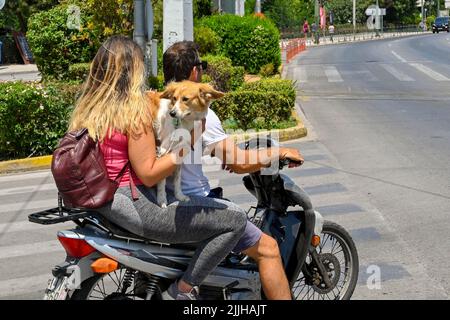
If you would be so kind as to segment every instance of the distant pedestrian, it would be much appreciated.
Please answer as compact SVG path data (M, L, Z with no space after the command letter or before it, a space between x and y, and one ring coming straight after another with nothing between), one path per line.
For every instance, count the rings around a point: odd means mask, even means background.
M303 32L305 36L305 38L307 38L309 31L309 25L307 20L305 19L303 26Z
M334 36L335 29L334 25L329 25L328 32L329 30L330 38L331 42L333 42L333 34Z

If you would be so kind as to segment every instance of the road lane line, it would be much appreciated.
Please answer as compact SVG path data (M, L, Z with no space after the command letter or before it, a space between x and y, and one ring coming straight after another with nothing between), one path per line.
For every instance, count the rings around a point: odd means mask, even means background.
M46 191L53 190L57 193L57 188L55 184L54 183L51 183L47 184L37 185L25 187L18 187L6 189L0 189L0 197L3 196L7 196L15 194L28 193L32 193L40 191Z
M391 51L392 54L396 57L402 62L406 63L408 61L406 60L395 52L396 51Z
M39 172L13 175L0 176L0 183L6 182L28 180L40 178L48 178L46 177L52 178L52 175L50 171L43 171Z
M343 82L343 80L338 71L336 67L332 66L323 66L324 71L328 79L328 82Z
M307 72L305 67L295 67L294 70L294 76L297 81L303 83L308 81L308 79Z
M50 229L51 227L61 229L65 229L71 226L75 226L73 223L69 222L50 225L43 225L31 222L27 220L22 221L2 223L0 225L0 239L5 233L15 232L19 232L37 230Z
M26 210L41 209L45 209L57 207L57 199L55 196L55 199L40 200L27 202L4 204L0 205L0 213L11 212Z
M393 76L399 80L402 81L415 81L415 80L396 68L395 69L392 65L386 64L381 64L379 65L383 68Z
M0 297L3 298L14 296L23 295L31 293L36 293L40 291L44 291L48 284L48 280L52 278L52 276L49 272L48 274L44 274L30 277L19 278L4 280L0 281Z
M433 79L437 81L450 81L450 79L441 74L422 64L418 63L408 63L415 68L428 76Z
M18 245L10 246L0 246L0 259L6 259L18 257L27 256L38 254L57 252L63 252L63 248L59 241L55 240L43 242L38 242L27 244Z

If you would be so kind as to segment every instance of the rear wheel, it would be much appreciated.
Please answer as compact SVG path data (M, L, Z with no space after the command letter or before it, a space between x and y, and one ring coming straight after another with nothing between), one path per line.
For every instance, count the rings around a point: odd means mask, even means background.
M321 241L319 245L316 249L318 259L325 269L330 280L331 287L326 285L321 275L310 254L309 253L302 270L305 270L299 276L292 288L292 293L295 300L347 300L351 298L357 283L359 270L359 262L356 247L351 237L343 227L329 221L325 221L320 237Z
M92 277L85 280L81 285L79 289L75 290L69 300L131 300L144 299L146 296L146 292L148 284L147 279L141 279L136 271L129 269L122 268L107 274L97 274Z

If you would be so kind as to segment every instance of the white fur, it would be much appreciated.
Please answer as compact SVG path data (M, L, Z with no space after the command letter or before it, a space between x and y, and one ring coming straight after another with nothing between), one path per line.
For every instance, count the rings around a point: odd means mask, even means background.
M160 140L161 144L158 149L158 156L160 157L171 151L172 145L172 135L176 128L174 124L174 119L169 114L170 110L172 109L170 100L166 99L160 99L160 104L156 119L154 119L153 126L155 130L156 138ZM204 119L207 112L203 113L196 112L185 117L178 112L178 102L174 107L177 112L177 117L184 119L179 122L179 127L187 130L190 132L194 127L194 121ZM181 167L179 164L173 173L174 192L176 199L180 201L188 201L189 197L183 194L181 186ZM167 208L166 184L166 180L164 179L157 184L157 204L163 208ZM189 148L190 146L190 140L189 142Z

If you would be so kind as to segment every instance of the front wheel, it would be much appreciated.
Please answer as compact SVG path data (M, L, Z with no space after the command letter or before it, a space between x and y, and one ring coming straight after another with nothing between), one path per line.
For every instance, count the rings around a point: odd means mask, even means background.
M353 293L357 283L359 270L359 262L356 247L350 235L344 228L333 222L325 221L322 229L320 245L316 247L317 259L322 264L326 271L330 280L331 286L326 285L317 266L309 253L306 259L301 272L292 288L293 298L297 300L349 300Z

